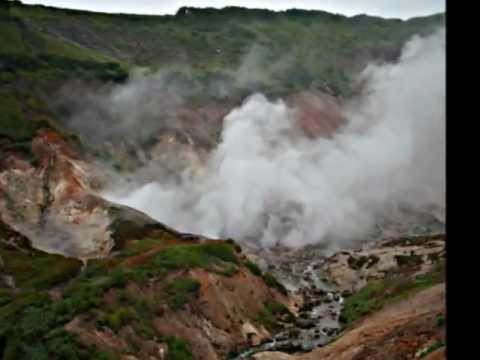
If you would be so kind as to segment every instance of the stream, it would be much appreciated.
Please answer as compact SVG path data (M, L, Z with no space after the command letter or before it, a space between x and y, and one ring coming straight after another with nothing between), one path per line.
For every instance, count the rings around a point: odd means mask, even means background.
M300 251L257 254L259 263L263 262L262 267L273 274L293 295L300 295L305 300L294 321L289 323L282 323L282 329L274 334L272 338L257 346L250 347L234 357L229 359L233 360L247 359L255 353L266 351L279 351L287 353L303 353L324 345L331 341L341 330L339 319L342 306L344 300L340 293L330 288L318 275L318 271L325 257L321 255L323 249L311 249Z

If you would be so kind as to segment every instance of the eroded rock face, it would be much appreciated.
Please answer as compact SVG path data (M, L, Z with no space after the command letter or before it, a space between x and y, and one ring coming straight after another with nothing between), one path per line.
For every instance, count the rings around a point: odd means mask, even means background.
M322 137L331 137L340 127L346 123L346 119L342 116L341 105L339 99L325 93L317 91L315 92L305 92L294 95L291 99L296 109L296 118L300 127L304 132L306 136L313 138Z
M411 272L413 268L416 274L422 274L431 270L437 260L445 256L445 235L428 236L398 239L393 241L385 241L377 247L371 249L352 251L342 251L325 260L325 264L322 267L322 275L336 288L341 291L353 293L359 290L366 285L369 280L384 278L389 272L402 272L403 267Z
M88 165L79 158L59 135L53 132L46 131L39 134L32 142L32 152L35 159L35 163L28 162L13 154L4 159L0 179L0 212L1 220L29 238L34 247L45 251L83 258L100 257L108 254L113 245L108 227L111 221L108 212L108 204L102 199L96 196L90 188L88 176Z
M196 359L224 359L230 353L258 343L267 339L271 336L269 331L254 321L255 317L263 310L265 302L274 300L286 303L286 297L274 290L268 288L261 278L254 276L247 269L243 268L232 276L227 277L198 269L190 271L189 275L201 284L198 298L184 310L177 312L165 312L162 316L155 320L155 328L161 334L167 334L186 339L192 345L192 352Z

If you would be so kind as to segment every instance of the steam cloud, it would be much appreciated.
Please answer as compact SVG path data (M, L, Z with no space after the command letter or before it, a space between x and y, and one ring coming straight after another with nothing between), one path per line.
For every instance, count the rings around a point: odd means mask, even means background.
M109 199L141 210L161 221L180 230L216 237L231 237L245 241L259 242L264 246L283 245L295 247L334 239L338 241L359 238L369 230L377 217L392 207L405 206L425 211L445 209L445 29L425 38L415 37L405 45L398 63L368 66L360 77L367 82L362 97L348 101L343 110L348 123L331 138L306 138L295 120L296 109L288 107L283 101L270 102L260 93L248 98L241 107L235 109L225 118L221 142L202 169L186 169L179 184L163 183L162 179L146 184L127 194L120 189L113 189L104 195Z

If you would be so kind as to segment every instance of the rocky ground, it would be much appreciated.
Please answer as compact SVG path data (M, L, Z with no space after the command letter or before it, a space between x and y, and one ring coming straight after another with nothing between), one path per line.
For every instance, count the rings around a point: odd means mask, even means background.
M244 353L244 358L267 359L380 359L412 359L442 347L445 342L442 322L445 314L445 299L442 268L445 256L445 234L409 236L386 240L362 249L337 252L330 256L320 257L313 252L302 249L283 257L271 254L263 257L264 265L289 283L292 293L303 299L297 320L289 329L279 333L273 340ZM442 358L439 350L429 355L433 358Z

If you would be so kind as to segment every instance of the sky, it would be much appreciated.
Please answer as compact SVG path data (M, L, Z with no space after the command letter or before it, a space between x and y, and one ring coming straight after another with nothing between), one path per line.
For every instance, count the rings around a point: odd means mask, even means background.
M418 16L423 16L445 11L445 0L295 0L193 0L189 1L181 0L104 0L100 1L96 0L21 0L27 4L42 4L57 7L115 13L153 14L157 15L166 14L175 14L178 9L183 6L200 7L212 7L221 8L227 6L239 6L253 8L266 8L274 10L283 10L293 8L322 10L351 16L359 14L365 14L390 18L399 18L406 19Z

